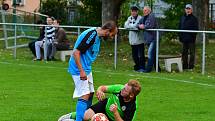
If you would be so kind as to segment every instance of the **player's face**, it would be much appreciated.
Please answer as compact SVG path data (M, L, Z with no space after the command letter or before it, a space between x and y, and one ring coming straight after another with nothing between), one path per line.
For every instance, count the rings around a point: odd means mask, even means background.
M112 40L117 33L118 33L118 29L116 28L112 31L110 31L109 36Z
M127 84L125 84L125 86L121 91L121 95L125 98L126 98L130 97L132 91L132 87Z
M104 39L111 38L109 39L113 39L116 34L118 33L118 29L116 28L112 31L111 31L107 29L105 33Z

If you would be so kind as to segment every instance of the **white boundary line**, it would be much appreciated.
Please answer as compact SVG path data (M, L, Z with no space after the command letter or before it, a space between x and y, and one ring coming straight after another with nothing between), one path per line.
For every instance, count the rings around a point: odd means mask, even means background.
M183 80L175 79L164 77L146 76L148 75L138 75L142 73L140 73L138 74L128 74L128 76L135 77L151 78L152 79L161 79L171 81L186 83L199 85L204 86L211 87L215 87L215 85L204 83L195 82L191 81ZM33 65L25 64L16 64L20 66L33 67L45 68L56 69L64 69L66 70L67 68L60 67L48 66ZM119 74L117 75L122 75L125 73L114 72L116 73L114 73L109 70L105 72L101 71L97 71L93 70L93 72L101 73L105 73L114 75ZM6 64L11 65L15 63L5 62L1 62L0 60L0 64ZM211 78L213 78L212 76Z

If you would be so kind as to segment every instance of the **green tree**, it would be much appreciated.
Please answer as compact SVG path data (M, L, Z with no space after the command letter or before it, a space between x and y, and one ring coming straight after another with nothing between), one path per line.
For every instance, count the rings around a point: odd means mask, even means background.
M170 4L170 8L164 12L164 13L166 17L164 21L163 20L161 24L164 28L173 29L178 29L179 20L180 18L184 13L184 8L187 3L192 3L192 0L179 0L181 1L173 0L175 1L171 0L161 0L163 1L169 4Z
M161 22L163 27L166 28L174 29L178 29L179 19L184 13L184 8L186 4L191 3L193 4L193 14L198 18L199 26L199 30L207 30L208 28L208 16L209 4L209 0L182 0L178 1L174 0L175 1L169 0L161 0L171 5L170 7L165 13L166 18ZM177 36L177 34L173 34L171 33L168 38L176 38ZM201 40L202 37L200 36L199 35L197 40Z
M161 0L163 1L169 4L170 4L170 8L168 10L164 11L164 15L167 16L163 19L159 19L159 22L160 28L171 29L178 29L180 17L184 14L184 8L186 4L191 3L192 3L192 0L179 0L181 1L176 0L172 1L174 0ZM165 36L162 37L168 38L165 40L170 41L171 39L175 39L179 36L178 35L177 33L169 32L165 32Z
M67 24L67 0L47 0L42 2L42 6L40 10L41 13L51 16L55 17L57 19L61 20L62 25L63 24Z
M109 20L117 21L119 17L120 11L120 6L126 1L124 0L102 0L102 23L103 23Z
M120 8L120 12L118 20L118 26L123 27L124 27L124 23L131 14L130 9L131 6L136 5L139 9L139 13L137 14L142 15L142 9L139 5L139 2L140 4L141 0L125 0L121 6Z
M78 17L77 15L73 23L71 24L75 25L92 26L101 26L101 20L102 12L101 14L102 8L102 4L100 0L81 0L82 4L77 6Z

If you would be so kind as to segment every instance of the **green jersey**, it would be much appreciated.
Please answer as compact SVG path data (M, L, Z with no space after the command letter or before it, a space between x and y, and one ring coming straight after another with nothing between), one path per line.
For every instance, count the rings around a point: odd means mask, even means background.
M133 117L136 117L133 115L135 115L137 107L136 98L134 101L128 102L124 102L123 98L120 94L120 92L124 87L124 85L110 85L112 86L107 86L107 93L110 93L109 98L108 96L107 103L105 109L107 116L112 120L114 120L114 114L110 111L110 107L112 104L116 104L118 108L117 109L120 115L124 121L132 121Z

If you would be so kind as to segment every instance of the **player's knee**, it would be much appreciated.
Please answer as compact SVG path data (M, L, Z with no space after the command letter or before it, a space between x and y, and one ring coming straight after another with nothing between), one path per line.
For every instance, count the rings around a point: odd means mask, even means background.
M86 111L84 115L84 120L87 121L91 119L95 114L93 110L90 108L87 110Z

